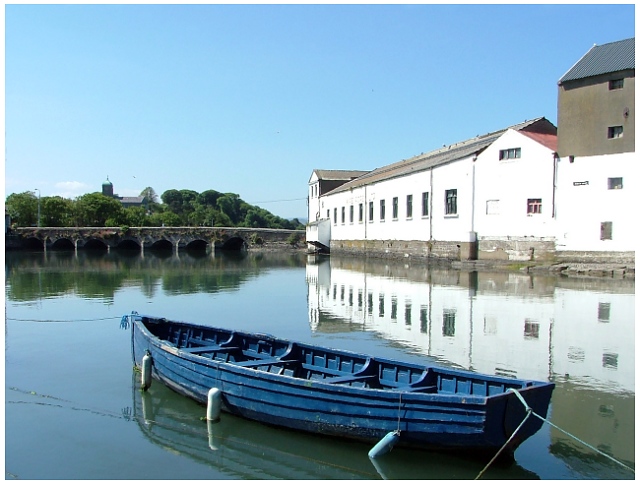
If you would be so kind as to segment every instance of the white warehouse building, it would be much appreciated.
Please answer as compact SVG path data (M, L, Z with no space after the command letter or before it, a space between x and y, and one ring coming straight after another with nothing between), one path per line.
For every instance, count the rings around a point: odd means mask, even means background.
M636 205L635 114L635 42L633 38L592 47L558 82L558 127L541 117L367 172L336 170L314 170L309 182L307 241L311 249L383 256L434 258L454 260L492 259L518 261L532 260L635 263L635 230L629 214Z
M374 170L347 182L325 194L320 194L316 186L327 171L315 170L310 180L309 193L309 207L319 207L315 214L310 214L307 242L318 247L347 252L400 254L409 257L438 257L452 259L501 258L515 260L526 260L543 257L553 247L553 193L556 158L556 127L544 118L538 118L499 131L480 136L422 155ZM323 238L313 236L322 233Z

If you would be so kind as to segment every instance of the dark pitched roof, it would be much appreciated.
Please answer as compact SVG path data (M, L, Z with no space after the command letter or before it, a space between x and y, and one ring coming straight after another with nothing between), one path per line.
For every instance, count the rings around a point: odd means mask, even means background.
M332 194L381 181L422 171L476 154L480 153L500 137L509 129L523 132L536 133L549 137L553 137L557 134L555 126L543 117L528 121L497 131L483 135L429 152L415 157L378 168L342 185L328 193Z
M599 46L595 45L559 80L559 84L569 81L587 78L599 75L632 69L635 70L635 38L632 38L605 44Z

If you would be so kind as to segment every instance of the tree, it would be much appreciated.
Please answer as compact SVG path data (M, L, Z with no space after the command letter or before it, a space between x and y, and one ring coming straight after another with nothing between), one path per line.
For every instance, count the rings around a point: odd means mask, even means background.
M142 197L146 197L148 203L151 204L157 204L159 200L158 196L152 187L148 187L143 190L142 191L139 196Z
M76 199L76 207L79 226L105 226L108 219L112 224L117 225L126 224L126 217L124 209L119 201L96 192L81 196Z
M12 194L7 197L5 203L5 207L15 225L20 226L29 226L36 225L37 223L38 200L34 192L27 192L29 191L18 194Z
M206 190L198 196L197 200L199 204L208 206L213 208L217 207L216 203L219 197L223 194L215 190Z
M75 217L75 207L73 201L59 196L54 196L52 197L43 197L41 200L41 225L48 227L68 227L74 225Z
M176 214L181 215L182 213L182 201L183 203L182 194L179 190L171 189L164 192L161 196L162 202L167 205L170 210Z

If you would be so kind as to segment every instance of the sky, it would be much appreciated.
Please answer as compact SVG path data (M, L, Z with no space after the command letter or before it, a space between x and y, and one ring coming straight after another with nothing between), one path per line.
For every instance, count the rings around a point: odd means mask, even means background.
M237 193L243 200L285 218L307 218L308 182L314 169L370 170L541 116L557 124L557 81L593 46L635 37L635 3L610 5L570 4L556 5L411 4L401 5L363 4L195 4L5 5L5 195L30 191L42 195L72 198L99 190L108 177L119 196L138 196L146 186L159 195L170 189Z

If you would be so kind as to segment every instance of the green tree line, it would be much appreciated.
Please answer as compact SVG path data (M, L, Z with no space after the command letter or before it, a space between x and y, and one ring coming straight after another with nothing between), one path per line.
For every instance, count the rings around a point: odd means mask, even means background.
M148 187L139 194L147 199L146 207L124 207L118 199L112 198L97 192L83 195L72 200L58 196L37 198L34 192L13 193L6 198L5 205L13 226L25 227L38 225L44 227L65 227L142 226L156 227L161 226L193 226L240 227L292 229L303 229L304 225L298 219L288 220L275 215L264 209L247 203L234 193L222 193L215 190L207 190L201 193L186 189L181 190L171 189L164 192L161 196L161 204L153 188Z

